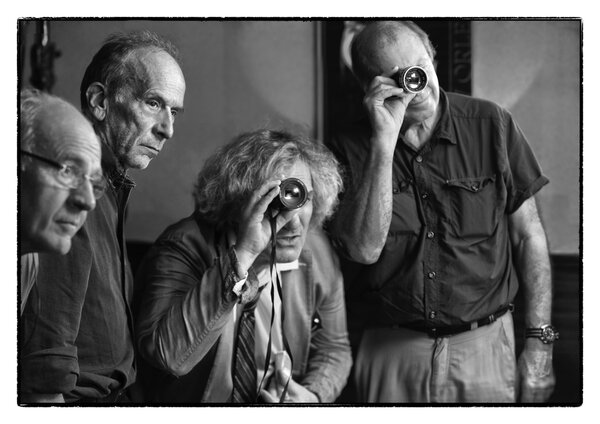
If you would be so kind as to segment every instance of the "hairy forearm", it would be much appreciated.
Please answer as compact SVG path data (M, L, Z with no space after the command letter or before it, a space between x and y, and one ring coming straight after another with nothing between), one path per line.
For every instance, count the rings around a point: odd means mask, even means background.
M551 323L552 292L551 271L547 243L543 230L540 225L539 229L527 237L521 240L516 249L516 256L517 268L520 278L524 296L525 308L525 323L526 327L537 328L544 324Z
M392 212L392 154L373 149L370 153L364 169L361 174L353 176L353 183L340 205L335 225L335 229L349 256L354 260L361 263L374 263L378 258L385 244L391 220Z

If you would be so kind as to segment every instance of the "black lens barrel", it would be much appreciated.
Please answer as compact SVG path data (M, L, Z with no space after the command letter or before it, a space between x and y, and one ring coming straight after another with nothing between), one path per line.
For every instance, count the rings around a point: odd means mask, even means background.
M308 199L308 194L306 186L300 179L294 178L287 178L281 182L279 195L272 201L269 207L276 210L290 210L297 209L303 206Z

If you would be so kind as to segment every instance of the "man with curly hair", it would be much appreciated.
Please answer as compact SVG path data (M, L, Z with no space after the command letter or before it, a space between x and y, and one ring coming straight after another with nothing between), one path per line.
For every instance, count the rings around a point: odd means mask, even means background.
M336 160L327 148L286 132L265 130L241 135L208 159L198 178L195 193L196 208L193 214L168 228L159 238L142 263L136 280L143 288L136 324L137 343L141 355L147 362L140 372L140 380L151 402L182 403L332 402L338 397L346 382L352 362L347 334L343 284L337 258L321 228L321 224L333 213L342 184ZM293 177L305 185L306 203L296 209L274 208L272 202L287 190L282 188ZM251 341L243 338L246 312L254 322ZM242 347L250 352L250 364L240 357ZM245 369L250 381L241 379L240 372Z

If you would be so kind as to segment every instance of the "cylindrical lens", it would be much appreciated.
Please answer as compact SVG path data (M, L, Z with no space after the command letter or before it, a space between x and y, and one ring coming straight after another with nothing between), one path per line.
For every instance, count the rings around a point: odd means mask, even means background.
M280 185L280 193L273 201L270 206L271 208L281 210L293 210L302 207L306 202L308 198L307 190L305 184L300 180L296 178L289 178L282 181Z
M399 78L399 84L402 88L408 92L413 93L417 93L422 91L427 85L428 80L426 71L422 68L418 66L412 66L402 71Z

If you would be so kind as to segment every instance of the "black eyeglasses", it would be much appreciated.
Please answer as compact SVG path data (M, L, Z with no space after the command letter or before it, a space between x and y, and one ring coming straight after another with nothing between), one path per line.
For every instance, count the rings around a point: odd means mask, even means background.
M52 166L57 169L56 175L59 183L70 189L78 189L87 180L89 180L92 186L95 199L101 198L106 189L106 182L103 176L92 176L86 175L76 164L63 164L36 154L24 150L20 150L20 153L38 160Z

